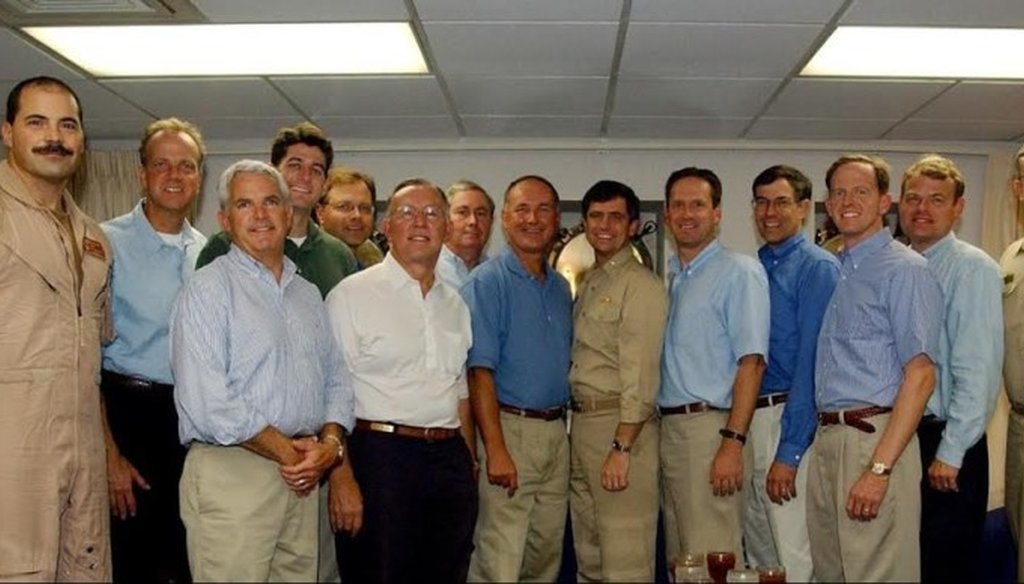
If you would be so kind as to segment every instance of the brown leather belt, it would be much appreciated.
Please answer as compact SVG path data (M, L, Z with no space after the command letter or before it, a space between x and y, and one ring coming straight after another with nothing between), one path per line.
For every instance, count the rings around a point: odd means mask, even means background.
M418 427L398 424L357 419L355 427L359 430L386 433L433 442L451 439L460 436L460 430L456 428L430 427Z
M864 419L893 411L891 407L870 406L864 408L852 410L845 410L829 412L818 412L818 418L820 425L826 425L843 424L867 433L874 433L876 430L874 426Z
M155 382L140 378L125 375L109 370L102 370L101 375L104 384L137 390L152 391L169 392L173 391L173 385Z
M571 407L574 413L588 413L615 409L619 409L621 400L617 397L609 398L573 398L571 402Z
M788 400L788 393L775 393L759 397L756 403L756 408L758 409L768 407L772 407L784 403Z
M510 414L522 417L547 421L552 421L564 418L566 410L565 406L559 406L542 410L526 408L521 408L505 404L498 403L500 411Z
M671 415L697 413L707 411L725 411L724 409L714 407L709 404L702 402L696 402L692 403L675 406L659 407L659 411L662 416Z

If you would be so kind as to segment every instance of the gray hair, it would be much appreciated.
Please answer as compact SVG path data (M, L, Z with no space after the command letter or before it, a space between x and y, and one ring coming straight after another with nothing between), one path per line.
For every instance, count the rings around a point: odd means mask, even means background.
M288 185L279 171L267 163L255 160L248 159L235 162L224 171L219 179L218 188L220 208L225 210L230 198L230 186L237 174L248 173L262 174L271 178L275 183L282 198L283 203L287 205L290 201L290 193Z
M494 201L487 191L478 184L468 179L460 179L450 185L446 191L446 198L449 205L457 194L467 191L477 191L484 195L492 217L495 210L495 205Z

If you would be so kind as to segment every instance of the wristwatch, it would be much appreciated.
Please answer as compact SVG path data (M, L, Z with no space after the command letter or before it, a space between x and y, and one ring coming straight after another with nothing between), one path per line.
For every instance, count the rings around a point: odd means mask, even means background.
M883 462L879 461L874 461L869 468L870 473L874 475L884 477L888 477L892 472L892 468Z
M612 442L611 447L614 450L626 454L630 453L633 445L625 445L620 442L616 437Z
M323 441L333 441L337 446L337 464L341 464L343 462L344 458L345 447L341 439L333 434L329 434L324 437Z

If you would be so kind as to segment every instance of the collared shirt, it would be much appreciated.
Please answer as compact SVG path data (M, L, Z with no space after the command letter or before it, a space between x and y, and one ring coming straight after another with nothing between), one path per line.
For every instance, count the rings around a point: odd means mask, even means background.
M165 384L173 384L170 363L168 330L170 312L180 288L192 275L198 254L206 242L206 238L186 221L182 228L180 246L167 244L153 228L144 213L144 201L140 201L131 212L101 224L113 247L114 257L111 279L113 322L116 338L103 349L103 368L123 374Z
M936 388L929 400L926 412L947 421L936 456L940 460L959 469L966 451L980 439L994 410L999 389L1003 355L1002 283L998 265L983 251L960 240L951 232L923 252L929 268L937 279L943 292L945 307L937 360L938 374Z
M661 280L634 258L632 246L627 245L602 266L593 268L586 273L580 285L574 311L574 336L570 380L574 398L604 399L618 396L620 402L619 421L623 423L643 423L653 414L660 378L660 356L667 310L667 294Z
M469 397L464 366L472 338L469 311L456 291L437 279L424 297L419 281L412 278L389 252L381 264L369 268L345 280L330 293L326 301L332 330L345 355L345 361L355 385L355 410L357 418L424 427L459 428L458 401Z
M1024 238L1011 244L1004 252L999 262L1003 276L1004 358L1003 373L1008 397L1011 403L1018 406L1024 406L1024 361L1021 357L1024 353L1024 285L1024 252Z
M893 238L887 228L840 253L840 279L824 317L818 341L815 375L816 405L820 411L832 411L872 405L886 407L893 405L903 379L903 367L916 356L923 354L933 362L937 360L943 301L942 293L924 258Z
M323 230L315 222L309 220L307 236L300 247L288 238L285 242L285 255L295 263L300 276L316 285L323 298L344 278L356 272L358 267L354 254L348 246ZM207 244L202 250L196 263L196 269L202 268L216 258L227 253L231 245L230 235L225 232L218 232L210 238Z
M456 289L458 289L464 284L470 273L472 271L461 258L449 249L447 245L443 245L437 263L435 270L435 275L445 282ZM477 265L478 266L487 260L487 256L482 254Z
M691 263L683 266L678 256L671 258L669 268L671 277L669 318L666 329L661 368L661 387L657 403L663 407L702 402L724 409L731 408L733 383L740 358L749 355L768 356L770 319L769 290L765 271L756 260L727 249L716 239L706 246Z
M485 368L493 371L499 402L520 408L543 409L565 405L569 397L568 377L571 355L572 329L572 299L568 282L545 263L545 279L539 279L528 272L511 249L507 249L499 255L475 269L460 290L472 314L473 344L469 354L468 366Z
M762 381L760 394L789 393L781 419L781 431L776 460L794 467L798 466L804 453L813 440L817 424L814 400L814 369L817 340L823 316L839 277L839 263L832 254L812 244L800 233L777 245L764 245L758 252L759 258L767 273L771 300L771 325L768 362Z
M352 431L352 383L346 372L344 360L330 331L325 307L314 286L296 275L296 265L286 258L280 283L266 267L234 245L228 253L197 272L183 288L171 315L171 362L175 380L175 400L179 418L179 434L183 445L193 441L225 445L239 445L270 425L288 436L315 434L325 423L335 422Z

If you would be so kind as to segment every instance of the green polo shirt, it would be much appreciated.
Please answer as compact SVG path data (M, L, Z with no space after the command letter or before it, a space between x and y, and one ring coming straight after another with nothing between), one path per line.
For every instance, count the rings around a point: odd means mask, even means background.
M347 245L324 231L310 219L306 240L298 247L288 238L285 242L285 255L296 264L300 276L317 286L323 298L338 282L357 271L357 265L355 257ZM231 241L229 235L223 231L211 236L199 255L196 264L196 269L203 267L218 257L227 254L230 249Z

